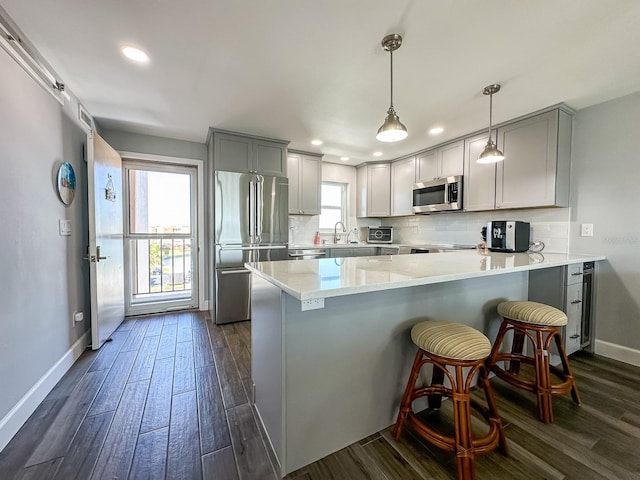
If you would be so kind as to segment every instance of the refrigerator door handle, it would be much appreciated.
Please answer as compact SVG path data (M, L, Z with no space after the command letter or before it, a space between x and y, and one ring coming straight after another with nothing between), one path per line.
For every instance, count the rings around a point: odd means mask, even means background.
M244 274L248 274L252 273L249 270L245 269L239 269L237 270L221 270L220 269L219 274L223 276L230 275Z
M255 206L256 200L255 195L256 191L255 187L255 183L252 179L249 183L249 196L248 203L249 231L249 235L251 243L255 243L256 232L255 231L255 219L256 211Z
M263 218L263 208L264 204L263 199L263 189L264 177L258 174L256 185L256 243L261 243L262 228Z

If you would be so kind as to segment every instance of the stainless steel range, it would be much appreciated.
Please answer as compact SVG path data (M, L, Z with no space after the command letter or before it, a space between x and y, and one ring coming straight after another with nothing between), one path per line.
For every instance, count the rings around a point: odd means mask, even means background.
M421 245L402 245L399 250L400 254L432 253L438 253L465 250L472 250L476 248L476 245L454 244L423 244Z

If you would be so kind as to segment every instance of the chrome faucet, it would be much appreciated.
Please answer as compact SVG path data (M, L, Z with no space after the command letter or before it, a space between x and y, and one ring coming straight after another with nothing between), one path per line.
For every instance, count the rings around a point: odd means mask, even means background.
M342 225L342 233L346 233L347 231L345 226L341 221L337 221L334 227L334 231L333 242L336 245L341 238L341 237L342 236L338 235L337 230L338 225Z

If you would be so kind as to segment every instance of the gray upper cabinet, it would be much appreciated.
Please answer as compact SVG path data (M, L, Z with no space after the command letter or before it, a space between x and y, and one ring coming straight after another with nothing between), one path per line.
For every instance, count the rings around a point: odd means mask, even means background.
M360 166L357 170L357 199L356 208L358 217L385 217L390 215L390 163L379 163Z
M572 122L571 115L562 110L557 109L499 127L493 136L498 139L498 147L505 155L504 161L493 164L478 164L476 160L486 145L488 135L484 133L465 139L465 150L463 203L465 211L477 211L498 209L558 206L568 206L569 194L570 154Z
M356 202L356 215L358 218L367 217L367 208L368 204L367 199L367 165L357 167L356 173L357 171L356 186L357 191Z
M435 149L430 150L417 155L416 160L416 173L415 177L417 181L429 181L433 179L459 175L463 175L464 157L464 141L461 140Z
M293 214L316 215L320 214L321 174L322 170L321 161L321 156L314 155L302 152L289 151L287 156L289 184L289 213Z
M463 205L465 211L472 211L493 210L495 206L496 163L484 164L477 163L477 159L485 147L488 139L487 133L485 133L465 139L465 153L463 187Z
M572 119L569 114L557 109L498 128L498 148L502 150L506 160L497 164L496 179L496 208L518 208L552 206L568 206Z
M258 173L266 175L285 177L287 173L286 148L288 142L275 140L271 140L231 133L212 129L210 139L213 143L213 161L215 170L230 171L244 173Z
M438 155L437 148L417 155L416 158L416 164L415 177L416 181L429 181L438 177Z
M415 182L416 157L412 157L391 163L391 216L397 216L412 215L413 198L412 189Z
M214 148L214 166L215 170L220 170L244 173L252 171L251 162L252 140L248 137L215 132L213 136Z
M390 216L390 164L373 164L368 166L367 179L367 201L368 205L367 216L372 217Z

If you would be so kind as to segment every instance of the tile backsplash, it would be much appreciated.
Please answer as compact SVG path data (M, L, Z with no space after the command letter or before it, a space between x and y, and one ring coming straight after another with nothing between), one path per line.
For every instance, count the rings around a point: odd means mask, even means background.
M299 244L308 245L313 243L315 235L319 230L319 216L291 215L289 218L289 245ZM358 236L356 239L353 233L350 234L350 240L358 240L361 242L366 242L366 226L373 225L378 226L381 224L379 219L369 218L360 218L352 217L346 223L347 228L351 230L356 228L358 232ZM321 240L325 240L329 243L333 241L333 232L320 231ZM341 243L346 243L347 234L341 234L342 238Z
M394 243L420 244L431 243L449 243L475 245L481 242L481 228L493 220L517 220L531 223L531 241L542 241L545 245L545 251L556 253L568 253L570 208L546 208L541 209L506 210L478 212L457 212L453 213L380 218L350 218L347 226L358 228L360 242L366 242L366 225L390 225L394 227ZM289 216L289 244L312 244L315 234L318 230L318 216L296 216ZM332 242L332 233L320 232L321 239ZM347 238L343 235L343 241Z
M488 221L499 220L517 220L531 223L531 241L542 241L545 245L545 251L557 253L567 253L568 249L570 208L546 208L541 209L507 210L479 212L460 212L443 214L419 215L384 219L384 223L394 226L394 237L396 242L413 244L426 243L450 243L474 245L481 242L481 229Z

